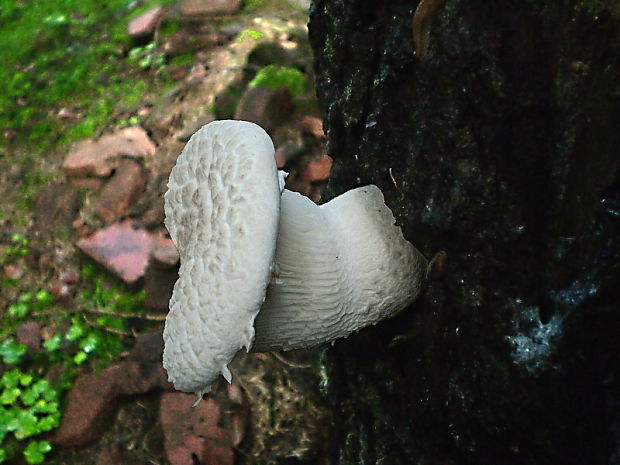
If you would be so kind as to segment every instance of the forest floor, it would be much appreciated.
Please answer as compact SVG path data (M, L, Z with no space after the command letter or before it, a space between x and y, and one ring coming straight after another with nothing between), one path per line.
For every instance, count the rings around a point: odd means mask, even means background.
M6 2L0 10L0 60L7 63L0 70L0 198L0 332L0 463L99 464L169 464L324 463L325 417L318 392L320 379L316 352L242 355L232 365L234 384L217 383L212 396L192 410L193 396L173 391L161 366L161 332L171 290L178 270L178 257L163 225L163 200L168 174L185 142L200 126L216 119L247 119L262 125L274 139L278 166L291 172L286 185L318 201L329 174L331 159L325 155L324 137L313 85L312 59L307 37L307 4L283 0L145 2L113 1L100 8L84 2L41 1L32 6L18 0Z

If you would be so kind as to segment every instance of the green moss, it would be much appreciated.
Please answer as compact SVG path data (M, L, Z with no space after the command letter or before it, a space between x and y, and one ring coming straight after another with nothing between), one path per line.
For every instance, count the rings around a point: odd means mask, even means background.
M265 2L265 0L245 0L244 3L243 7L244 11L252 11L262 6Z
M293 96L299 96L305 91L308 86L308 82L303 73L295 68L272 65L268 65L257 72L256 76L249 83L250 87L264 86L275 89L285 85Z
M176 33L181 29L181 25L179 21L173 20L165 20L161 25L159 29L160 34L165 35L163 36L168 36L172 35Z
M188 53L186 54L180 55L172 58L169 63L170 65L175 66L186 66L194 62L194 58L195 59L193 54Z
M244 29L238 36L236 40L238 41L242 41L247 37L252 38L250 39L258 40L264 37L266 35L265 34L259 31L251 29Z
M0 121L0 130L16 133L16 141L42 152L47 149L57 134L63 133L61 142L93 135L96 128L107 121L119 102L127 106L135 105L144 92L145 85L140 79L140 64L123 58L123 51L129 47L130 39L126 32L126 25L132 15L139 14L138 10L130 12L130 0L111 0L102 4L93 0L43 0L26 3L16 0L3 0L0 10ZM53 116L62 107L83 115L83 119L64 121ZM144 9L160 3L152 1L144 4ZM0 146L6 143L6 139L0 139Z

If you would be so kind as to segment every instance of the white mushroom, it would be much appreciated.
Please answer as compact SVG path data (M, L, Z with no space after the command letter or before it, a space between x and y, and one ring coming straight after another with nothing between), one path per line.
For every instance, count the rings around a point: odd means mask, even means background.
M314 346L337 339L398 313L414 300L418 294L426 271L426 259L403 236L378 187L371 185L351 190L320 206L298 193L284 190L282 197L274 276L269 286L266 299L255 322L254 351L287 350Z
M165 348L163 362L170 379L178 390L201 393L206 392L213 379L220 373L230 382L231 375L227 365L242 347L250 348L254 337L253 322L265 298L266 289L271 277L278 223L281 190L274 158L274 149L270 137L258 126L250 122L216 121L200 129L186 145L171 173L165 198L166 225L179 252L181 261L178 280L175 284L164 331Z
M418 296L425 275L426 260L402 235L379 189L372 185L354 189L320 206L299 194L283 189L284 174L276 170L273 145L268 135L256 124L239 121L217 121L202 127L188 142L171 173L165 200L166 224L180 253L181 265L164 331L164 366L177 389L202 395L220 373L230 382L231 374L227 366L242 347L256 351L283 350L314 346L343 337L401 311Z

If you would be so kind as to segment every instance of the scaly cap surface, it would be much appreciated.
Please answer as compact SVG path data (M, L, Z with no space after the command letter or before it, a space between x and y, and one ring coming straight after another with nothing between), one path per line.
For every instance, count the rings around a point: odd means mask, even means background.
M254 336L254 320L265 297L265 291L270 279L275 250L280 204L280 188L272 141L262 128L252 123L240 121L215 121L201 128L187 143L171 173L165 198L166 225L180 254L181 262L178 280L175 285L164 330L164 365L170 380L178 390L203 394L220 372L230 383L231 375L227 366L241 348L250 349Z

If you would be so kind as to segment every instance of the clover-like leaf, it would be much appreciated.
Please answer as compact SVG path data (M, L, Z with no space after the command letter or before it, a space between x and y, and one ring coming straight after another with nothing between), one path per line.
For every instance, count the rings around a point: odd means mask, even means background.
M54 300L54 296L49 292L44 290L41 290L35 294L35 301L37 302L38 306L44 307L48 306L52 304Z
M1 385L6 388L12 388L17 387L20 378L22 373L19 369L15 368L11 370L6 372L5 372L0 380Z
M98 333L94 332L90 332L87 337L80 341L80 347L84 352L88 354L95 350L99 343L100 337Z
M36 434L40 432L38 428L38 421L39 421L34 412L30 410L21 410L17 415L16 421L17 419L18 424L17 428L14 433L16 438L20 440L25 438Z
M39 397L39 393L36 392L32 389L27 389L22 393L21 398L22 401L24 405L28 406L32 406L36 402Z
M59 410L59 406L58 402L48 402L43 399L39 399L33 407L34 410L38 413L53 413Z
M0 395L0 403L6 405L10 405L15 402L22 392L20 388L15 387L13 388L8 388L3 390Z
M37 382L22 392L21 397L22 403L27 406L33 406L39 399L43 402L57 401L57 391L49 387L49 382L45 379L39 379Z
M43 346L46 350L51 352L58 349L59 348L61 344L62 338L59 334L54 334L54 335L43 343Z
M44 432L52 430L58 426L60 422L60 412L55 412L40 419L38 423L38 428L40 432Z
M24 448L23 454L26 460L30 464L39 464L44 462L45 456L47 452L51 451L52 447L49 441L31 441L25 449Z
M44 378L40 378L42 379L37 380L31 387L32 390L38 395L44 394L46 391L50 390L50 384L48 380Z
M72 324L65 336L66 339L70 341L75 341L83 335L84 331L84 327L82 323L76 318L72 318Z
M28 313L30 309L27 303L21 302L17 302L17 303L10 305L7 310L9 316L19 319L24 318Z
M27 347L23 344L20 344L14 341L13 338L9 338L0 343L0 356L5 364L13 364L17 363L26 352Z
M0 422L4 430L8 432L14 431L18 428L18 424L17 415L21 411L18 407L14 407L9 409L0 409Z
M20 373L19 380L19 384L25 387L29 386L32 382L34 378L32 374L28 373Z
M59 398L59 394L57 390L50 388L44 392L43 395L44 400L48 402L57 401Z
M73 360L76 365L80 365L86 361L88 357L88 355L87 353L83 351L79 351L73 358Z

